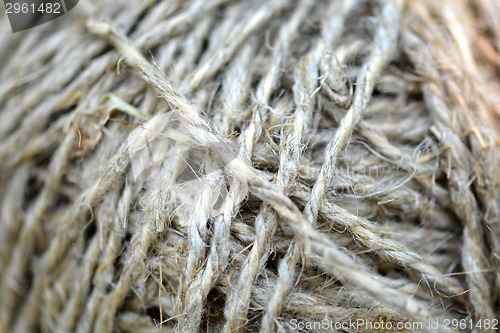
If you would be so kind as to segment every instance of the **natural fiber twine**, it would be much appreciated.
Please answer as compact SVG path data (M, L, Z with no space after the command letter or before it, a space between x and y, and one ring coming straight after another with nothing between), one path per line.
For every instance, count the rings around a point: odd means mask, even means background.
M0 332L285 332L299 331L298 323L365 321L394 324L393 329L367 327L303 327L305 331L356 332L461 331L444 327L447 318L473 322L462 331L494 332L483 323L497 319L500 313L500 154L494 123L500 110L500 3L496 0L386 0L294 0L83 1L71 12L54 22L17 34L0 35ZM395 329L398 323L420 323L422 328ZM180 177L188 170L194 171L188 179ZM438 328L426 324L440 319Z

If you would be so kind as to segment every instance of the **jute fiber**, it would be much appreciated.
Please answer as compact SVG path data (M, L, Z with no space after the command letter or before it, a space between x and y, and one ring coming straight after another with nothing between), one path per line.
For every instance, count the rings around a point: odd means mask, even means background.
M0 35L0 332L324 332L493 332L500 312L500 161L497 123L500 105L500 3L496 0L273 0L81 1L73 11L54 21L21 33ZM453 318L467 327L451 326Z

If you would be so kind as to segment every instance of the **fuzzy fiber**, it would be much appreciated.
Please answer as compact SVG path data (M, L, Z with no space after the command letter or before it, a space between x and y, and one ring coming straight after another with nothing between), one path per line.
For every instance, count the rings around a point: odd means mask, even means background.
M500 313L500 154L497 117L500 112L500 2L496 0L195 0L110 1L82 0L73 11L54 21L21 33L0 33L0 333L119 332L295 332L299 331L324 332L460 332L444 325L454 319L466 323L465 332L492 332ZM316 323L347 323L362 319L362 326L312 326Z

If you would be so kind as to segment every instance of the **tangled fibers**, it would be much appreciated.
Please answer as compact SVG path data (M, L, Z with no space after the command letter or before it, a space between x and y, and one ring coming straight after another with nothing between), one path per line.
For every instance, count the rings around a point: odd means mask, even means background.
M0 35L0 332L421 332L495 332L500 314L500 122L500 2L493 0L246 0L108 1L86 0L60 18L30 30Z

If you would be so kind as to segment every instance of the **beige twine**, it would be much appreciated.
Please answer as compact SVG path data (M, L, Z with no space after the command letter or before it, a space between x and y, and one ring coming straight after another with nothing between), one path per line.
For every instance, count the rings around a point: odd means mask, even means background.
M495 119L500 108L500 3L495 0L448 0L438 1L292 0L93 1L87 0L62 18L25 32L0 34L0 298L0 332L296 332L295 323L365 321L373 323L423 323L422 332L460 331L427 326L433 320L493 321L500 316L500 159ZM332 330L342 332L381 332L367 327ZM469 328L464 331L493 332L489 327ZM325 327L304 330L323 332ZM415 328L392 331L414 332Z

